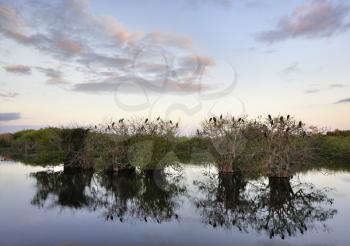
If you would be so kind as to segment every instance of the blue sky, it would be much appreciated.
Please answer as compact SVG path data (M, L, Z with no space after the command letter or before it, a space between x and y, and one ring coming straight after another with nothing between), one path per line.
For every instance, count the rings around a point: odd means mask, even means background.
M98 123L110 120L137 115L145 117L162 117L181 121L184 131L189 132L204 118L215 113L246 114L252 117L269 114L290 114L310 124L320 127L350 129L350 80L348 74L350 62L350 1L322 0L299 1L255 0L178 0L171 1L151 0L114 1L110 0L55 0L51 1L25 0L12 1L0 0L0 131L16 130L29 127Z

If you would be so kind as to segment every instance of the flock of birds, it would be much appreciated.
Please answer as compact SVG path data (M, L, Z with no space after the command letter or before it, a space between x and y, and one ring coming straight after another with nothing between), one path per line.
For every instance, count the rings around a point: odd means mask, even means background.
M222 121L223 119L223 114L221 114L219 118L217 118L214 116L209 118L209 123L213 122L214 125L216 125L219 120ZM290 120L290 115L287 115L286 120L285 122L285 118L282 116L280 116L278 124L279 123L284 124L288 121ZM116 123L117 122L112 122L110 126L109 123L105 129L105 132L107 132L111 131L114 127ZM268 117L271 127L273 127L276 122L276 119L275 121L269 113ZM244 123L245 121L244 119L240 117L236 122L239 123ZM123 118L122 118L118 120L119 125L120 124L123 124L125 119ZM299 120L298 127L301 128L303 124L301 120L300 122ZM148 117L144 120L144 124L147 124L149 121ZM156 121L160 121L161 119L159 115L156 119ZM286 127L286 132L288 132L290 131L290 127ZM175 125L176 129L177 128L179 127L179 123L177 122ZM196 131L198 136L199 134L200 136L200 130L198 129ZM173 124L172 120L169 120L169 124L173 125ZM232 117L232 122L235 122L235 119L236 118ZM93 128L98 129L98 127L96 124ZM141 128L141 129L145 129L143 125ZM267 136L266 132L265 134L265 138Z
M279 122L278 121L273 119L271 115L269 113L268 118L269 122L271 126L272 127L273 127L275 123L281 123L279 124L286 125L289 120L291 119L290 115L287 115L286 119L282 116L279 117ZM211 123L212 121L215 127L218 121L218 120L215 116L211 117L210 117L208 122ZM237 123L243 123L246 121L242 118L238 118ZM300 128L302 128L303 124L302 121L299 121L298 126ZM223 119L223 115L221 114L219 118L220 121L224 120ZM290 127L288 126L285 131L286 131L287 134L290 130ZM197 134L198 135L202 134L201 133L199 129L196 130ZM235 122L235 118L233 116L232 118L232 122ZM267 133L265 131L265 137L267 137ZM256 124L256 121L255 122Z
M105 132L107 132L111 131L114 127L116 123L117 122L112 122L110 126L109 123L105 129ZM125 119L123 118L119 119L118 122L119 124L123 124ZM150 121L149 120L147 117L144 121L144 124L146 124ZM178 128L179 127L179 123L178 122L174 124L175 128ZM158 116L156 120L157 122L161 120L160 116ZM170 125L173 125L173 121L171 120L169 120ZM94 127L95 131L96 129L97 131L98 127L96 124ZM144 126L141 126L141 129L145 129Z

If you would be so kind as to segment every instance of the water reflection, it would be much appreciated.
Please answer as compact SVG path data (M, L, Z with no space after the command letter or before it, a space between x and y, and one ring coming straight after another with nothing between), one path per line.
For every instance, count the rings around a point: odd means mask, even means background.
M124 173L112 173L70 172L42 172L32 173L31 177L35 178L36 182L36 193L32 200L32 204L41 208L62 208L85 209L99 213L104 220L109 221L113 221L117 220L123 222L129 219L137 219L146 222L155 222L159 223L173 219L178 219L178 215L174 211L180 207L181 201L180 196L185 195L186 191L186 187L182 184L182 178L181 174L175 173L167 173L163 171L153 171L155 172L138 173L134 172Z
M39 207L53 208L58 206L77 209L84 207L89 207L93 199L85 190L86 187L90 187L93 175L93 172L81 172L77 173L61 172L53 172L40 171L42 172L32 173L31 176L36 179L36 193L32 199L31 203Z
M318 228L327 229L325 222L329 219L333 218L337 211L336 209L332 208L333 200L327 197L327 190L316 189L312 184L303 183L299 181L288 178L274 178L249 180L240 173L230 174L208 175L208 179L194 182L202 195L194 200L203 222L210 225L215 228L218 227L233 230L235 229L246 232L255 231L260 233L263 232L270 238L277 236L283 239L287 236L291 237L305 232L311 229L317 230Z
M154 172L104 173L80 172L40 172L32 173L31 177L37 182L35 186L36 192L30 204L41 208L76 209L96 213L97 217L108 222L123 222L134 219L140 223L160 223L175 220L181 221L180 214L189 206L193 209L200 220L215 230L222 229L247 233L256 232L264 234L270 238L279 237L283 239L303 234L309 230L327 229L326 222L333 217L338 211L332 207L333 200L327 196L327 190L317 189L311 184L301 182L295 178L273 178L251 177L241 173L223 174L206 174L205 179L195 180L191 186L185 186L185 181L181 172L167 172L159 170ZM187 201L186 208L183 201Z

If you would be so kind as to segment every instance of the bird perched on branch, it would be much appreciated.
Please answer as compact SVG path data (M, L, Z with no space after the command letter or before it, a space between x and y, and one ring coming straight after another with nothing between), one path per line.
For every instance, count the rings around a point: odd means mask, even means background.
M280 120L283 124L284 123L284 119L282 115L280 118Z
M178 126L178 121L175 126L176 126L177 129Z
M161 120L160 119L160 116L158 116L157 121Z
M240 118L239 117L238 122L241 122L242 120L242 118Z
M300 129L302 126L302 121L301 122L300 120L298 125Z
M270 114L269 113L268 117L271 122L272 118Z
M291 119L290 118L290 115L287 115L287 120Z
M214 124L215 122L216 124L217 119L216 121L216 117L213 117Z
M124 119L125 118L121 118L119 121L119 123L123 123Z
M200 135L200 132L197 128L197 135Z
M173 124L172 120L170 120L169 123L172 124Z
M212 120L212 118L210 118L209 121L210 123Z
M146 124L148 122L148 118L146 118L145 121Z
M223 119L223 115L221 113L220 118L221 121Z
M116 122L112 122L112 127L114 127L115 123Z

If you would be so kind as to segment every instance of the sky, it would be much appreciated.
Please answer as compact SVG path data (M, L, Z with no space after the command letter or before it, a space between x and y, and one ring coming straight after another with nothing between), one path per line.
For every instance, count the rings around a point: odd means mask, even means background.
M121 118L139 117L171 119L179 122L183 132L192 132L202 120L215 114L247 115L251 117L285 114L290 114L310 125L330 129L350 129L350 80L349 76L350 58L350 0L168 0L52 0L48 1L32 0L0 0L0 132L49 126L64 126L98 124Z

